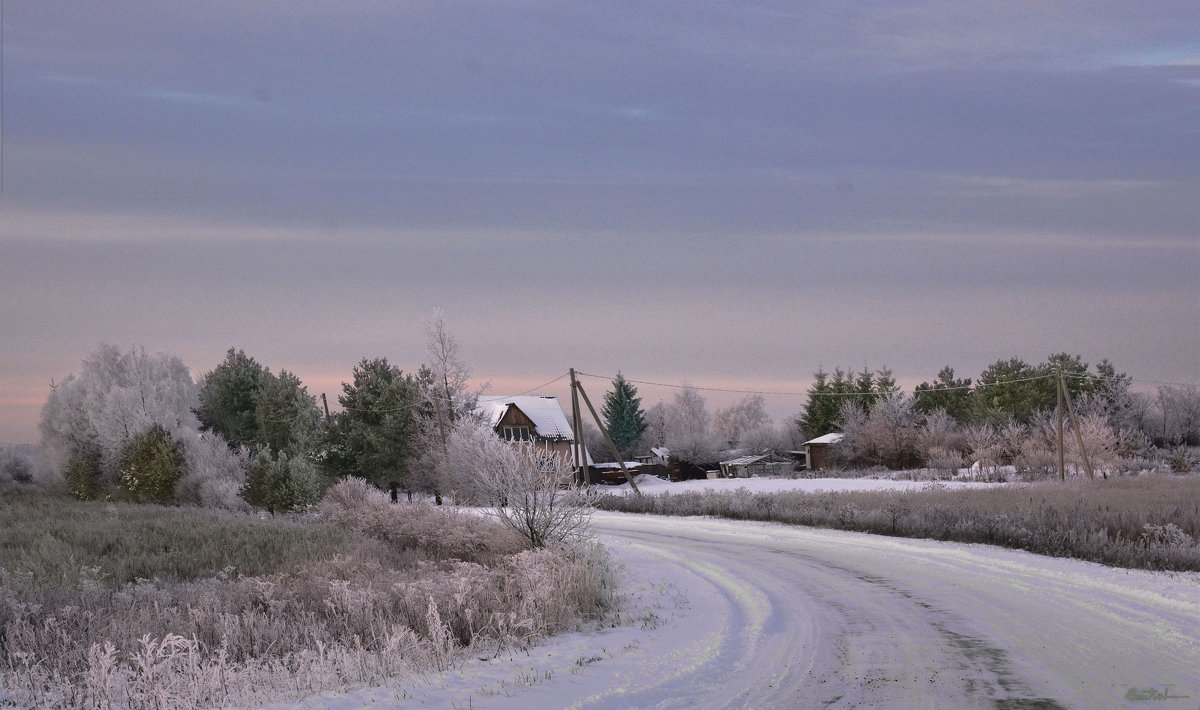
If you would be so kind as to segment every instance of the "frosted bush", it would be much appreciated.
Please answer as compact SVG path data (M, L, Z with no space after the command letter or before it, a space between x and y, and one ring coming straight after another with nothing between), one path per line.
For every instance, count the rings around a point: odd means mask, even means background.
M249 507L240 494L245 484L248 455L244 448L231 449L223 437L215 432L194 432L181 436L186 462L186 470L176 486L177 502L204 507L232 510L245 510Z

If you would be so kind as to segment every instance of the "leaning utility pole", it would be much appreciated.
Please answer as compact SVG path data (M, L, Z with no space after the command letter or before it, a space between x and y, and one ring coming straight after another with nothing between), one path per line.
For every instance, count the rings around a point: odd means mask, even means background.
M590 472L587 465L585 450L582 439L582 419L579 406L578 385L574 369L570 368L572 415L572 421L571 425L574 433L574 438L571 445L572 455L578 469L576 480L577 485L590 485Z
M1087 456L1077 418L1074 411L1071 397L1064 382L1060 381L1061 390L1067 404L1067 410L1070 417L1083 463L1090 479L1094 479L1094 473Z
M582 397L605 440L608 447L617 461L625 477L635 494L642 495L625 464L622 456L615 446L610 437L605 426L601 420L581 384L575 379L575 369L570 369L573 389L577 391ZM581 428L577 434L577 439L582 439Z

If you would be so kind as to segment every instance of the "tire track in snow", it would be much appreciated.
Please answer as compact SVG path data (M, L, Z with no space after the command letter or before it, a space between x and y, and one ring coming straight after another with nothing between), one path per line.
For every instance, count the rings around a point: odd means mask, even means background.
M1112 569L1095 564L985 546L915 540L751 522L597 513L592 522L638 592L622 616L646 623L556 637L544 645L500 659L474 662L415 686L366 689L291 705L304 708L419 707L506 709L555 708L606 710L621 708L983 708L992 710L1121 708L1191 710L1200 706L1200 576ZM1134 689L1153 689L1174 697L1129 702L1126 695Z

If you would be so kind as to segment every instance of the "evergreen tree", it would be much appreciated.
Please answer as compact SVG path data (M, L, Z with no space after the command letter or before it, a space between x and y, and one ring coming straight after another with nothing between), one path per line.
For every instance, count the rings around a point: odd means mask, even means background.
M407 463L413 453L417 431L416 411L421 402L418 386L414 378L389 363L386 358L364 359L353 369L353 383L343 383L343 392L338 401L344 409L337 417L330 431L324 464L327 472L338 477L353 475L364 478L381 487L387 487L393 480L410 489Z
M119 461L120 486L136 501L143 502L170 503L174 500L176 484L184 472L185 458L181 448L164 427L156 423L143 432L129 439L120 452Z
M971 388L972 382L970 378L959 379L955 377L954 369L948 365L941 369L932 383L923 382L915 388L914 410L923 414L929 414L941 409L961 424L971 420L974 402Z
M874 390L877 396L876 399L885 399L900 393L900 389L895 379L893 371L886 366L876 371Z
M242 495L247 502L276 514L303 510L318 500L321 488L321 481L314 465L308 458L301 456L289 457L285 451L275 452L261 446L250 465Z
M854 378L852 391L858 394L853 395L853 400L857 403L862 411L869 412L873 404L878 398L875 389L876 384L874 374L865 367Z
M976 383L975 392L977 406L984 417L999 421L1013 419L1021 423L1028 423L1040 412L1054 410L1057 402L1057 387L1056 374L1061 371L1064 383L1073 400L1092 393L1098 388L1098 379L1088 372L1088 366L1079 356L1066 353L1057 353L1049 356L1044 363L1033 366L1016 357L991 363L981 374Z
M252 446L259 441L259 422L257 414L257 397L264 381L269 375L268 369L241 351L230 348L223 362L201 378L199 394L199 406L194 410L203 430L215 431L223 436L232 447Z
M833 382L829 378L829 374L820 367L814 374L814 381L808 392L808 399L803 411L796 421L806 439L815 438L835 430L840 406L840 398L834 395L835 388L845 388L845 375L840 368L835 370Z
M255 442L276 451L286 451L295 455L308 453L315 445L320 432L321 416L314 397L310 396L298 377L284 369L277 376L265 371L259 382L259 387L254 397L254 406L256 437Z
M641 400L637 395L637 388L619 372L612 383L614 388L606 393L602 412L610 437L622 456L627 456L645 432L648 426L645 413L641 407Z

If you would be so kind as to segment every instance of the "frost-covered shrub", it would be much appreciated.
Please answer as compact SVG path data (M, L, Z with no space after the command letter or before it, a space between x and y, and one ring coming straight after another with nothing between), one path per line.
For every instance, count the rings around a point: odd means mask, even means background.
M186 462L185 471L176 488L176 498L179 503L204 507L231 510L242 510L248 507L241 494L246 482L246 469L248 465L248 455L244 447L231 449L222 436L214 432L191 433L184 439L183 446Z
M964 459L961 453L957 450L938 447L928 449L926 454L928 467L932 469L945 477L953 477L964 464Z
M33 447L26 445L0 445L0 484L11 482L20 483L31 483L33 474L33 458L34 454Z
M427 550L413 562L395 558L386 546L313 516L261 517L224 512L122 504L97 506L20 491L0 501L6 534L20 534L19 553L0 558L0 697L19 707L76 709L245 707L299 699L354 684L371 684L455 667L467 657L524 647L545 634L577 627L580 621L614 607L616 588L603 548L592 546L517 551L492 557L483 563L447 559ZM431 512L426 541L438 532L449 538L444 507L388 504L374 491L349 485L322 503L324 513L349 515L362 510L399 514ZM485 536L506 535L503 527L484 518L463 515L450 519ZM157 555L148 569L131 556ZM225 571L212 568L217 560L231 560ZM97 565L79 576L77 564ZM36 570L52 564L59 567L47 575Z
M515 553L522 547L520 540L507 529L488 520L451 508L423 503L391 503L389 495L362 479L350 477L332 486L318 505L321 516L359 534L380 540L397 549L428 550L445 557L473 561L485 561L499 555Z

